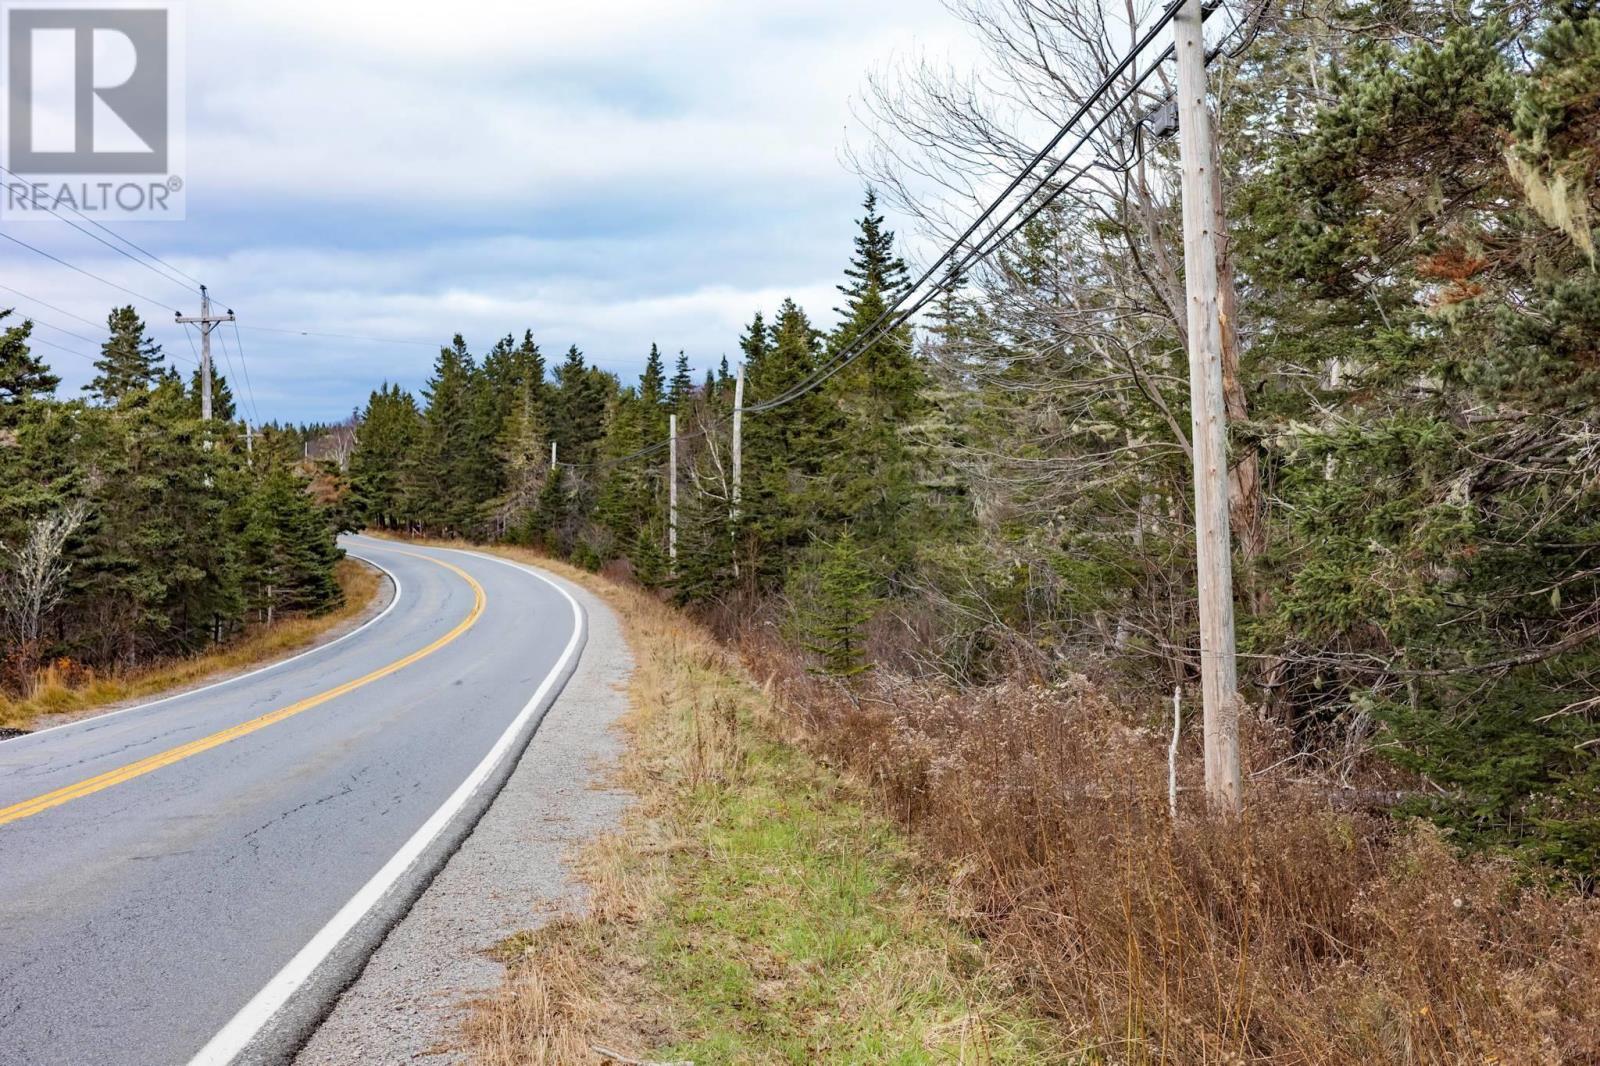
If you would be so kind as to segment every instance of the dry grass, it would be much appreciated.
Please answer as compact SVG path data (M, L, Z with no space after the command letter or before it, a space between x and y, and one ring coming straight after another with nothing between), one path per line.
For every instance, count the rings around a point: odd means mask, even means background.
M585 583L617 608L636 656L627 752L619 781L637 796L621 830L585 848L579 866L591 893L588 911L514 938L503 947L509 975L498 995L477 1005L465 1030L472 1061L497 1066L607 1062L597 1046L642 1060L692 1060L699 1063L1064 1062L1049 1029L987 974L979 946L948 918L943 875L931 876L885 819L864 810L865 793L773 736L770 702L731 653L684 616L643 594L523 553L508 550Z
M318 616L288 616L270 625L250 629L241 637L204 654L164 662L129 673L102 674L70 662L53 662L39 672L28 695L17 700L0 693L0 728L29 729L40 716L85 713L190 687L306 648L332 629L361 615L372 604L384 579L379 571L351 557L338 562L336 575L344 595L340 608Z
M1255 765L1244 819L1220 822L1187 808L1175 825L1167 813L1165 708L1142 719L1082 679L1053 688L1018 684L958 692L880 674L850 691L814 677L783 647L750 643L746 658L779 694L783 708L822 756L855 772L929 854L951 866L968 924L1092 1060L1117 1063L1430 1064L1600 1063L1600 901L1533 886L1510 864L1461 858L1430 827L1329 810L1329 783L1275 763L1285 750L1260 722L1248 744ZM1201 779L1197 736L1186 737L1180 774L1191 785Z

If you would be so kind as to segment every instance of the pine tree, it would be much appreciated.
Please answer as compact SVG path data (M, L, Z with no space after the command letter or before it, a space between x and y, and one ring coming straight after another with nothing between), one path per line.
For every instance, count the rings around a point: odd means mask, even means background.
M763 590L777 587L811 537L816 517L810 496L820 469L819 428L825 420L824 399L817 391L801 393L789 403L744 419L744 485L738 553ZM822 338L798 305L786 298L769 327L758 312L740 343L746 359L746 405L789 394L816 370Z
M837 287L847 298L847 307L835 310L842 316L853 319L861 302L873 296L883 301L883 306L894 302L909 286L908 268L894 248L894 233L884 227L885 217L878 213L876 191L869 187L866 191L863 205L864 215L858 222L859 233L854 239L854 253L850 264L845 271L848 282Z
M668 400L672 408L678 412L681 420L695 391L690 365L685 352L680 350L677 357L674 374L669 385Z
M396 386L386 383L372 393L360 417L357 443L350 462L350 480L357 516L365 523L383 529L396 529L406 527L416 517L407 490L422 428L421 414L412 395Z
M233 422L237 419L236 401L226 377L213 369L212 382L212 410L214 419L224 423ZM201 369L197 367L192 371L188 388L191 399L190 407L193 417L198 419L201 415L202 405L203 383Z
M847 527L821 551L814 570L801 570L797 584L804 586L794 596L799 606L797 624L803 645L819 659L822 672L841 678L855 677L869 668L865 655L865 628L875 612L879 587L868 561Z
M529 374L523 374L513 386L512 406L500 433L497 453L504 472L504 491L492 504L493 532L498 536L507 536L523 528L548 477L550 432L546 423L547 402L540 359L537 381Z
M7 328L0 335L0 430L14 428L23 415L24 406L52 397L60 381L44 362L32 353L28 343L33 324L30 320ZM0 322L12 315L12 310L0 310Z
M918 456L907 444L908 429L926 414L928 381L925 368L912 349L913 339L909 327L902 327L872 339L827 385L825 392L832 415L820 425L824 465L812 499L818 512L831 522L851 524L862 549L891 581L910 570L919 531L925 534L930 520L920 483L924 473ZM837 357L868 338L896 293L904 287L905 266L893 250L893 234L883 228L873 193L869 189L851 263L845 272L850 281L839 289L848 297L844 320L831 338L830 351Z
M413 496L419 519L432 529L466 535L476 530L483 506L493 495L493 480L484 440L484 397L475 362L459 333L449 347L442 348L431 378L423 393L426 402L421 436L409 494Z
M586 364L582 352L573 344L555 375L555 388L552 395L552 415L549 431L558 444L559 456L563 462L583 465L592 461L597 443L604 433L604 416L608 401L615 390L615 381L611 376Z
M328 525L309 495L307 483L284 464L271 464L255 487L246 506L248 516L243 532L243 559L250 605L264 621L271 621L276 613L286 610L318 612L338 605L341 596L334 569L343 552L337 547Z
M102 346L102 355L94 364L99 373L85 389L103 405L114 406L145 395L154 387L162 374L163 360L160 345L145 336L145 324L130 304L115 310L108 317L109 338Z

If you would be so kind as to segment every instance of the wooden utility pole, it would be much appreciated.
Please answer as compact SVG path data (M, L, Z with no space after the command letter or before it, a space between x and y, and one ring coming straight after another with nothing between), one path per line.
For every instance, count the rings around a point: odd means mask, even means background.
M1218 282L1215 199L1212 178L1212 130L1208 104L1202 0L1185 0L1174 22L1176 55L1191 404L1198 576L1198 611L1201 650L1205 784L1212 809L1233 814L1241 808L1241 781L1238 746L1238 703L1229 523L1227 440L1222 367L1222 326Z
M668 534L669 559L675 568L677 556L678 510L678 448L677 415L672 413L669 417L669 529Z
M732 430L732 471L731 516L735 522L739 519L742 490L742 435L743 403L745 380L745 367L741 361L737 368L736 375Z
M175 321L179 324L196 324L200 326L201 340L201 416L203 421L210 421L212 417L212 365L210 351L210 334L217 324L236 321L231 309L221 316L212 316L210 300L206 286L202 285L200 291L202 299L200 316L175 315Z

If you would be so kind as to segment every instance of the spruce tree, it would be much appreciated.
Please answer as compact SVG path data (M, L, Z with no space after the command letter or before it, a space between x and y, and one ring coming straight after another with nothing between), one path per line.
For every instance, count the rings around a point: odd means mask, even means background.
M484 505L494 496L498 465L492 462L491 443L487 438L490 402L479 371L462 337L458 333L450 346L441 349L432 377L423 391L425 403L422 432L408 492L415 501L419 519L433 530L473 536L481 529Z
M237 418L236 401L226 377L213 368L212 383L212 408L213 418L221 422L234 422ZM193 417L198 419L201 415L202 407L203 381L200 368L196 367L191 373L188 389L191 398L190 409Z
M668 400L673 409L679 413L681 419L695 391L690 365L685 352L680 350L677 357L674 373L669 386Z
M855 677L869 668L865 653L865 628L876 610L879 586L869 562L848 527L821 549L813 571L800 571L801 587L791 593L798 606L797 625L803 646L819 659L821 672L840 678Z
M854 240L854 251L851 262L844 272L848 281L837 288L847 298L846 307L836 309L836 313L847 318L854 317L861 302L874 295L887 305L899 298L909 286L908 268L894 248L894 233L884 227L885 217L878 213L876 189L868 187L863 202L863 217L858 220L858 233Z
M421 414L413 397L398 386L386 383L372 393L360 417L357 444L351 457L349 474L356 513L362 522L381 529L398 529L408 525L417 517L407 490L422 428Z
M604 431L604 416L608 401L615 390L614 379L602 371L588 366L581 351L573 344L555 374L555 386L551 400L553 413L549 429L552 437L558 444L560 460L568 463L585 464L593 459L595 448Z
M144 324L132 305L116 308L108 317L109 338L102 346L101 358L94 362L98 374L84 389L103 405L114 406L133 398L142 397L154 387L162 374L163 360L160 346L146 336Z
M744 419L744 485L739 555L747 561L762 590L778 587L801 551L809 544L816 517L812 497L821 462L818 433L825 420L824 397L815 390L799 394L789 403ZM816 370L821 350L821 336L795 301L786 298L769 327L758 313L740 343L746 359L746 405L786 395Z
M33 324L30 320L6 328L0 335L0 429L14 428L22 416L24 407L52 396L60 380L43 361L33 354L28 343ZM12 310L0 310L0 322L12 315Z
M893 249L893 234L883 227L874 195L869 189L852 259L845 272L849 281L838 288L846 297L845 318L830 340L830 353L838 356L873 337L825 387L830 414L821 427L824 466L812 499L818 512L828 520L852 525L861 548L891 581L908 572L914 558L918 530L926 530L929 518L920 482L925 472L917 454L907 443L908 430L927 412L928 379L925 367L914 352L911 329L905 326L881 335L870 332L905 283L905 266Z

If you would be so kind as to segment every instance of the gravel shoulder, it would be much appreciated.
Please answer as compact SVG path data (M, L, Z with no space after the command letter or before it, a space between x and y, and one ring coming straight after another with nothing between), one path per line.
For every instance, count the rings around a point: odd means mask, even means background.
M616 616L603 600L570 582L561 581L587 611L590 636L576 672L553 705L500 794L471 834L399 925L395 927L295 1061L302 1066L360 1063L460 1063L459 1029L471 999L492 993L501 983L505 967L489 953L500 941L582 903L583 889L566 865L567 853L587 839L618 824L628 796L603 784L624 743L613 727L629 708L625 685L634 663Z

